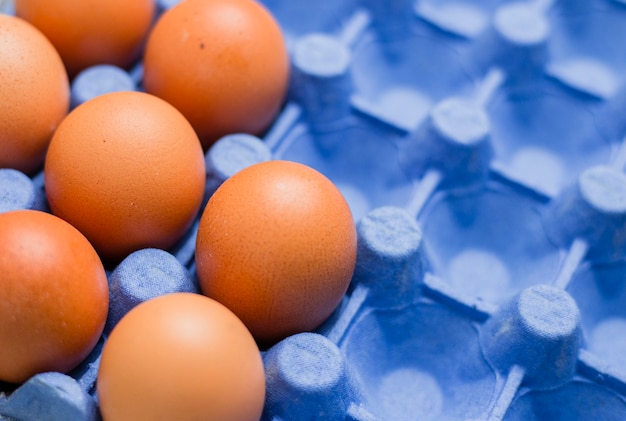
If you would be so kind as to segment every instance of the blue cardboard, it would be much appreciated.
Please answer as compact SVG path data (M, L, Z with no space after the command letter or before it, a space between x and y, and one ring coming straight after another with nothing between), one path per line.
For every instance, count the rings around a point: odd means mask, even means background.
M70 106L74 108L83 103L100 95L112 92L125 91L133 91L137 89L136 85L130 74L117 66L106 64L102 64L89 67L79 73L72 81L71 85Z
M335 312L317 329L288 337L262 353L266 371L267 391L263 420L468 420L497 421L626 420L626 146L626 51L619 41L626 35L626 2L617 0L416 0L320 0L316 1L262 0L283 29L291 60L289 92L279 115L267 131L257 136L235 132L219 140L206 152L207 180L205 203L222 182L249 165L273 159L295 160L321 171L340 189L350 206L357 230L358 246L356 269L349 288ZM111 308L107 331L136 303L170 291L198 291L193 258L198 221L172 250L142 250L132 254L109 273ZM92 398L103 337L91 356L68 376L55 373L39 374L20 387L8 387L0 397L0 418L97 420L97 404ZM141 62L128 71L106 67L85 70L72 84L73 104L113 89L141 89ZM46 209L43 177L0 168L0 212L18 208ZM157 0L159 14L180 0ZM0 12L13 13L12 3L0 0Z

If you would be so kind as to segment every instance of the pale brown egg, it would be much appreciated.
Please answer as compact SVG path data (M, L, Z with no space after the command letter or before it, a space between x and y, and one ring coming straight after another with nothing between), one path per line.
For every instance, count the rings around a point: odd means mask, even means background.
M259 421L263 409L265 397L265 380L262 359L254 340L241 321L224 306L200 294L176 293L152 299L135 307L116 325L104 346L97 381L97 392L104 421L200 421L209 420L232 421Z

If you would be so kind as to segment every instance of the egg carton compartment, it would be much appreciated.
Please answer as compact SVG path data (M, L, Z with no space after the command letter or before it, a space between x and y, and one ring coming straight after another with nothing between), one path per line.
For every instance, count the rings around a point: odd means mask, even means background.
M228 177L253 164L278 159L300 162L324 173L341 191L350 206L357 228L357 263L350 287L335 312L315 331L295 334L262 351L267 387L263 420L560 420L626 420L626 291L624 287L626 244L626 149L623 144L626 128L625 52L617 41L626 33L626 3L616 0L553 0L499 1L494 0L306 1L264 0L284 31L291 61L291 79L287 99L272 126L260 137L237 133L223 137L206 152L207 182L204 203ZM142 249L107 271L111 300L105 334L89 357L71 373L40 373L18 387L5 384L0 398L0 419L98 420L99 416L95 388L99 359L106 337L118 319L139 302L170 292L199 292L194 256L198 220L179 243L170 250ZM110 66L97 66L73 79L72 106L112 90L141 90L141 65L129 72ZM30 178L16 170L0 169L0 210L33 209L48 211L42 173ZM0 2L0 12L12 13L11 2ZM160 1L162 11L177 2Z

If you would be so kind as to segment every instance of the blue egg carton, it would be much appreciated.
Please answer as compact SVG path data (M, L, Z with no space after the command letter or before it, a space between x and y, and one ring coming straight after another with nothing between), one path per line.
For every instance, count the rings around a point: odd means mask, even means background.
M294 335L261 352L266 370L267 394L263 420L507 420L626 420L626 146L626 50L619 41L626 36L626 2L619 0L532 0L515 2L492 0L327 0L307 1L263 0L284 30L292 64L290 89L284 107L270 129L261 137L235 133L220 139L207 153L207 200L225 179L249 165L272 159L295 160L322 171L340 188L352 210L358 230L357 264L351 286L337 309L318 330ZM193 260L197 222L175 248L166 251L151 249L137 251L108 273L111 295L110 315L103 338L87 360L69 374L43 373L0 395L0 420L98 420L95 388L99 356L107 334L119 318L137 303L170 291L199 291ZM120 89L141 89L141 65L127 73L107 65L89 69L72 83L72 106L100 93ZM0 170L0 212L17 207L47 210L41 173L31 179L14 170ZM11 2L0 2L0 11L11 13ZM157 2L163 11L177 0Z

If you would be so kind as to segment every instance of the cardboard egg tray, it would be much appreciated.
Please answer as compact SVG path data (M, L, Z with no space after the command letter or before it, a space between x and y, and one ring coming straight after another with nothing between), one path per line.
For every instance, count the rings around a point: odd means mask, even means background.
M284 30L292 60L291 90L281 113L263 138L237 134L223 138L207 152L207 199L222 181L247 165L270 159L294 160L311 166L328 176L347 198L357 223L358 255L354 279L338 310L316 331L291 336L263 352L268 389L263 420L626 420L626 194L626 147L626 52L621 41L626 35L626 2L617 0L535 0L520 2L489 0L325 0L309 1L264 0ZM94 388L101 342L86 362L68 375L52 373L39 374L14 391L0 395L0 420L98 420ZM112 295L117 295L106 331L122 313L140 301L169 291L196 290L194 261L195 226L174 250L143 250L132 255L109 274ZM42 179L4 170L0 174L0 209L18 206L45 209ZM162 268L152 288L141 290L133 282L147 265ZM102 85L99 78L115 79L104 71L83 88L74 88L73 102ZM140 89L141 68L120 78Z

